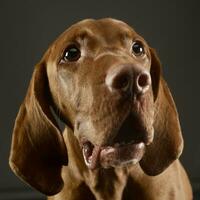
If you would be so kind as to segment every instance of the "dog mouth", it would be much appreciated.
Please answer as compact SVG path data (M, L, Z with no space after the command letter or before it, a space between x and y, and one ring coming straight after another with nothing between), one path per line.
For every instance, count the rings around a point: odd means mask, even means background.
M100 167L104 168L117 167L125 166L131 164L137 164L142 158L145 152L146 146L150 144L153 140L154 130L152 126L147 127L135 115L129 114L122 123L117 132L109 135L114 139L107 140L107 143L102 143L99 141L95 141L93 142L86 137L82 137L80 141L80 145L82 149L83 156L86 166L90 169L95 169Z
M140 142L132 141L128 143L116 143L112 145L104 146L95 145L90 142L90 141L87 140L83 142L82 146L82 150L83 156L86 166L90 169L95 169L99 167L107 168L120 166L124 166L130 164L135 164L139 162L142 158L145 150L145 146L144 142Z

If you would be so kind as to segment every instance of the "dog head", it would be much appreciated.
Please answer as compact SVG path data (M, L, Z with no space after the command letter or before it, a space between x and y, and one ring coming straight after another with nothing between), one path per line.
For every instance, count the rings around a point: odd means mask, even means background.
M52 44L45 54L40 63L36 66L25 100L21 106L15 125L10 158L10 165L16 173L34 187L46 194L55 194L61 190L63 183L60 173L62 165L67 165L67 149L58 126L51 112L50 107L58 114L66 124L68 129L72 129L81 149L85 163L89 169L117 167L122 167L126 165L139 163L144 172L149 175L157 175L170 165L181 153L183 144L179 122L176 108L169 90L162 76L160 62L154 50L148 46L147 42L129 26L121 21L110 19L102 19L100 20L84 20L70 27ZM41 172L38 175L36 169Z

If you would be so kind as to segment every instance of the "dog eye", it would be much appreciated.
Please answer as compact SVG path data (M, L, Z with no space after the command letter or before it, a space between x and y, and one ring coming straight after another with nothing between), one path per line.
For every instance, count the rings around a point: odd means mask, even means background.
M137 41L133 43L132 48L132 53L136 56L140 56L144 55L145 51L144 52L144 48L141 42Z
M72 45L68 47L65 51L64 55L64 59L65 61L69 61L73 62L71 61L76 61L80 58L81 54L80 50L74 45Z

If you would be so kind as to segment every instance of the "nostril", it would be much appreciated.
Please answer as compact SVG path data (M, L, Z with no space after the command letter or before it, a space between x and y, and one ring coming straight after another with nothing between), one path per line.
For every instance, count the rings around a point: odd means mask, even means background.
M148 76L145 74L141 74L138 79L138 85L141 87L146 87L144 86L148 85Z
M106 77L105 82L108 87L108 89L112 92L124 92L129 94L129 90L130 92L133 85L133 71L132 67L127 66L123 65L121 66L110 69Z
M143 72L139 74L137 78L137 87L138 91L143 93L146 92L151 84L151 80L150 76L148 72Z
M132 78L128 75L126 74L122 74L117 76L116 76L113 82L112 87L116 89L123 90L127 90L129 88L131 81L130 79Z

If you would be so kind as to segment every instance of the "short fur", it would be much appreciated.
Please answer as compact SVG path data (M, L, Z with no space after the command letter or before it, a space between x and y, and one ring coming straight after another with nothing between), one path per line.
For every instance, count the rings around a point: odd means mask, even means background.
M148 46L147 42L130 27L122 21L107 18L99 20L84 20L67 29L49 48L35 69L24 101L21 106L16 119L13 135L9 162L12 169L20 178L41 192L49 196L48 200L80 200L89 199L106 200L135 199L188 200L192 200L192 190L187 176L178 158L183 150L183 141L176 107L168 87L162 76L161 64L154 50ZM144 154L141 160L136 164L119 167L88 169L84 161L80 143L81 137L85 137L94 143L100 146L111 144L119 134L114 129L119 130L128 114L135 113L134 123L141 126L141 133L145 132L145 137L149 138L150 144L146 145ZM152 83L151 87L140 99L133 102L129 100L123 100L119 93L111 93L105 85L105 78L109 72L118 66L131 66L135 71L137 66L148 71L151 76ZM64 51L72 42L77 44L81 51L81 58L75 62L61 62ZM130 53L131 41L138 38L144 45L146 57L137 59ZM65 122L66 126L62 133L53 115L52 110ZM133 131L132 135L138 135ZM126 127L128 133L130 128Z

